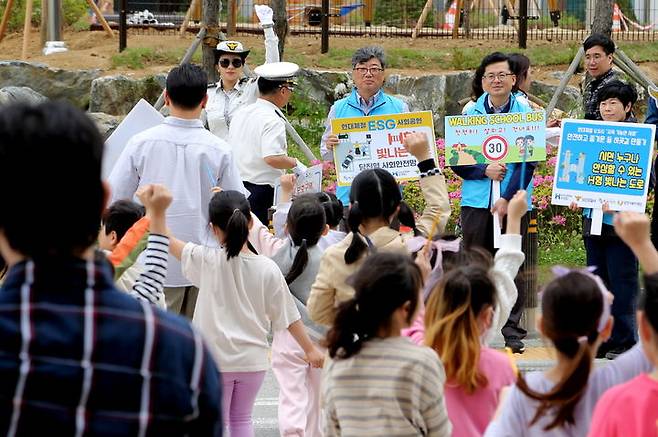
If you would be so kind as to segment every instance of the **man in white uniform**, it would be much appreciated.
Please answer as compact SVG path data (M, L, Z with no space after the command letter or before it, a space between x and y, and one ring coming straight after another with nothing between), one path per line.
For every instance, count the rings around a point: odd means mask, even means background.
M205 129L199 117L206 103L207 75L200 66L184 64L171 70L166 80L165 103L169 108L171 115L161 124L134 136L128 143L108 178L112 193L111 203L120 199L133 199L138 187L149 184L162 184L168 187L175 198L167 213L167 221L172 232L177 238L207 245L217 244L208 229L208 207L214 185L229 190L235 190L248 194L243 185L230 148L227 143ZM164 292L168 309L192 318L198 290L182 275L179 261L170 256Z
M241 109L234 117L229 130L229 142L233 148L238 168L245 187L251 194L249 200L252 211L263 223L268 223L268 210L273 204L274 184L286 170L296 168L299 163L295 158L287 156L287 148L285 118L281 111L291 98L295 85L293 80L300 68L295 64L284 62L265 64L254 69L258 77L258 84L260 95L256 102Z
M220 76L219 81L208 86L208 101L205 109L207 114L208 126L211 132L220 138L228 140L229 128L232 118L239 109L256 101L258 94L257 78L248 77L244 75L244 66L250 50L245 50L242 44L237 41L221 41L215 49L215 66ZM268 5L253 5L264 31L265 41L265 63L272 63L279 62L278 39L273 29L273 11Z

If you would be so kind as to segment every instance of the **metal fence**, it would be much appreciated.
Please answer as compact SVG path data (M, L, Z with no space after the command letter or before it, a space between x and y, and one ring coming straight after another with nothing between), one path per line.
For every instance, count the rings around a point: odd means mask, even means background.
M517 37L519 1L507 0L431 0L424 22L419 27L418 36L437 38L512 39ZM330 36L344 36L409 37L417 26L422 10L427 5L427 0L330 0ZM528 0L528 40L580 40L589 34L596 0ZM658 33L658 0L618 0L613 17L614 39L621 40L654 41ZM190 0L128 0L129 16L129 26L151 32L177 30L182 24L190 6ZM287 10L291 34L320 34L320 24L321 0L287 0ZM225 28L230 19L236 23L237 33L260 33L258 21L253 11L254 4L268 4L269 0L221 0L220 24ZM190 11L189 31L196 31L201 17L200 0L197 6ZM110 22L118 23L118 0L115 0L115 13L107 16ZM229 17L229 3L236 2L233 16Z

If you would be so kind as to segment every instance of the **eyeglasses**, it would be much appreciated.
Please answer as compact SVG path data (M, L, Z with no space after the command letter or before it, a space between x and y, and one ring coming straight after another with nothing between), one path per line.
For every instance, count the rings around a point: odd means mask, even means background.
M584 56L587 63L593 61L598 63L599 62L604 58L608 56L609 55L602 56L601 54L597 53L593 55L588 54Z
M377 67L368 67L370 68L362 67L355 67L353 70L357 72L362 75L366 75L368 73L374 76L375 75L379 74L384 71L383 68Z
M295 86L290 84L283 84L285 85L281 85L278 87L284 89L284 88L289 90L290 92L294 92L295 88Z
M500 81L504 81L507 77L516 75L513 73L507 73L504 72L500 73L490 73L483 75L483 79L485 79L490 82L493 82L496 78Z
M219 60L219 65L223 68L228 68L231 63L233 67L238 68L242 67L243 65L243 60L238 58L228 59L230 58L223 58Z

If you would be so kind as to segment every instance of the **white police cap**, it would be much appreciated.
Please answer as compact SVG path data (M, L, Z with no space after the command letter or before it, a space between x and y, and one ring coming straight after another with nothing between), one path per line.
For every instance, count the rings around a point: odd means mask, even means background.
M241 42L235 41L223 41L216 45L215 51L217 55L224 53L233 54L245 57L250 53L250 50L245 50Z
M292 81L299 71L301 69L297 64L289 62L276 62L274 63L268 63L257 67L253 70L258 76L268 80L277 81Z

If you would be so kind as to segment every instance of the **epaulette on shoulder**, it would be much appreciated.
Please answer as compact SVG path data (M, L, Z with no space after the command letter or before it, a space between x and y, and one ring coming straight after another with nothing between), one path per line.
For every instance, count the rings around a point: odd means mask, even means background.
M217 87L217 83L215 82L213 83L209 83L207 86L207 88L215 88Z

